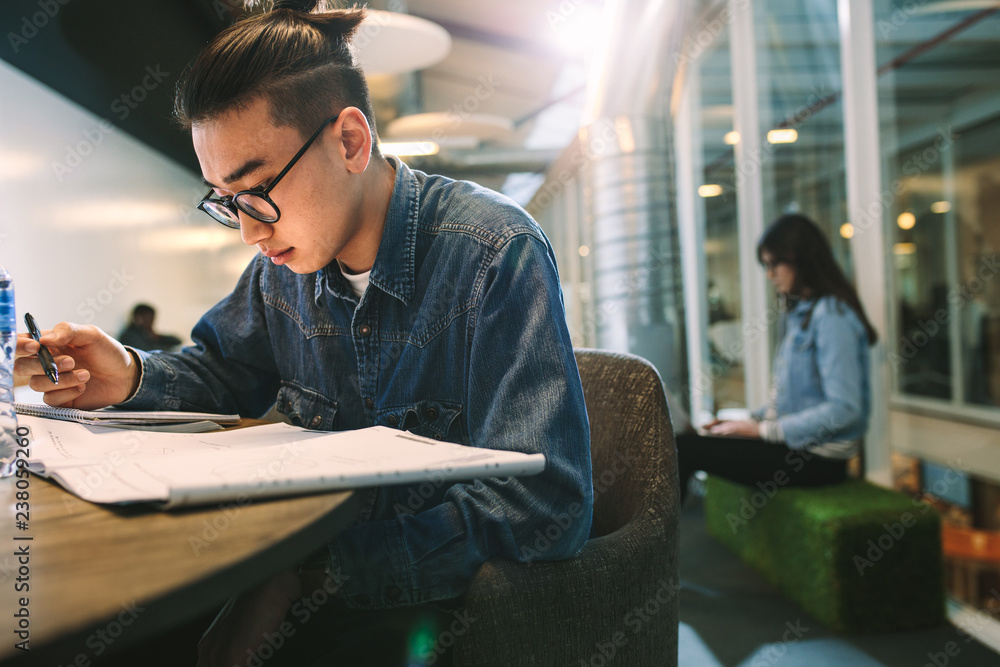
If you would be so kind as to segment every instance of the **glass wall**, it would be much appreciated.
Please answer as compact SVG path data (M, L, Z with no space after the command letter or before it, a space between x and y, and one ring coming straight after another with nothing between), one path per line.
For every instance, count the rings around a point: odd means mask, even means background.
M967 9L971 3L905 3L901 0L880 0L875 3L883 179L895 196L888 214L886 237L892 248L891 283L894 331L890 356L899 403L959 410L961 414L1000 418L1000 269L996 254L1000 247L1000 84L1000 12L996 9Z
M708 359L702 362L706 377L699 388L710 397L702 406L709 411L745 407L742 329L743 313L741 292L737 208L737 178L734 146L738 141L733 122L733 90L729 35L723 31L698 61L696 81L699 85L695 125L695 162L697 193L697 224L703 227L706 278L704 311L707 315Z
M784 213L801 213L816 221L827 233L835 254L850 275L849 240L853 231L848 223L846 194L843 113L841 90L839 33L835 0L774 0L754 3L757 49L762 147L763 212L765 226Z
M754 234L784 212L799 212L816 220L825 231L847 276L859 276L861 299L879 310L868 313L880 328L880 343L873 348L873 386L877 388L866 446L869 476L938 507L943 517L943 540L950 596L982 610L1000 585L1000 312L1000 7L995 2L886 0L740 0L691 0L694 16L682 54L684 84L665 123L675 123L679 223L689 242L684 268L686 313L694 313L688 327L693 392L704 409L744 407L769 376L765 344L747 354L759 319L777 320L774 294L763 296L761 269L753 259ZM587 322L587 272L579 270L576 299ZM855 139L878 127L878 141L865 144L876 156L857 150ZM590 243L581 237L567 242L567 255ZM851 163L847 162L846 130L851 130ZM547 221L547 225L579 224L577 219ZM860 201L874 194L881 200L871 207ZM748 126L757 130L743 138L735 132ZM851 224L851 211L857 211L857 234ZM837 15L843 6L850 6L851 17Z
M1000 8L983 3L907 3L900 0L877 0L874 4L883 189L892 195L884 222L886 244L892 249L889 267L890 316L889 359L895 388L894 405L903 410L954 420L971 419L994 425L1000 422L1000 234ZM1000 542L1000 480L995 471L968 465L957 423L936 448L925 447L927 456L914 456L910 442L898 442L906 456L896 456L897 481L937 506L944 516L943 537L949 594L972 607L984 608L1000 580L997 547Z

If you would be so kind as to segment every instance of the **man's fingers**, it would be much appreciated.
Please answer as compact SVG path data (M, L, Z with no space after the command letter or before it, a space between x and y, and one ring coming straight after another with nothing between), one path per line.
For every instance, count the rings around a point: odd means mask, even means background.
M36 376L40 376L44 377L44 369L40 360L37 356L26 356L15 359L14 370L15 375L25 377ZM54 357L57 369L61 374L72 370L75 366L75 361L72 357L65 355Z
M68 322L60 322L50 330L41 331L40 341L43 345L60 347L67 346L82 346L92 342L96 339L99 330L92 325L81 325Z
M60 373L58 385L54 384L44 374L33 374L28 383L29 387L35 391L47 393L48 394L57 389L62 390L79 387L74 397L83 391L83 386L89 381L91 376L90 372L84 369L72 372Z
M86 386L82 384L78 384L71 387L46 392L43 398L44 402L50 406L57 407L71 406L72 402L78 398L82 394Z
M15 358L19 357L37 354L40 346L39 343L26 334L18 334L15 353Z

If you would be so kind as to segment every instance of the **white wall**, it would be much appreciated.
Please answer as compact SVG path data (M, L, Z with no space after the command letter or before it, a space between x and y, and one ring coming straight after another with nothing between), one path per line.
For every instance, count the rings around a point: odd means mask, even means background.
M227 293L256 251L243 245L237 231L224 228L193 207L207 190L200 178L103 119L92 114L0 60L0 261L15 279L18 316L23 331L23 312L31 312L44 329L62 320L95 324L116 336L135 302L146 301L158 309L157 329L186 338L199 316ZM190 137L178 129L177 141L190 141Z

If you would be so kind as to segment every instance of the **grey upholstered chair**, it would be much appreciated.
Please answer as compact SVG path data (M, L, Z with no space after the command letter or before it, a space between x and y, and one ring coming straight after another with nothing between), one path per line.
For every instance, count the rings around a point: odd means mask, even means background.
M597 350L577 350L576 355L589 414L595 494L594 521L590 539L577 557L562 561L525 564L495 558L485 564L472 581L465 602L469 618L476 618L455 644L455 667L576 667L580 665L627 665L631 667L672 667L677 665L678 617L678 495L675 445L664 392L657 371L643 358Z

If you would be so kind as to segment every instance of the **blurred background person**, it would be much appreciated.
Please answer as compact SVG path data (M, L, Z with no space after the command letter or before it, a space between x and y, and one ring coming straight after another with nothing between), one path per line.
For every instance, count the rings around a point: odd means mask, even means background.
M839 483L847 478L847 461L859 452L870 414L869 347L878 339L855 290L835 260L831 246L819 227L805 215L783 215L768 228L758 245L757 255L778 295L781 314L778 345L774 356L769 404L753 411L749 420L714 420L696 432L679 433L676 437L682 500L693 472L700 470L746 485L813 487Z
M152 306L144 303L139 303L133 309L130 322L122 331L118 337L122 344L146 351L162 350L171 351L181 344L181 339L173 335L156 333L154 329L154 324L156 312Z

